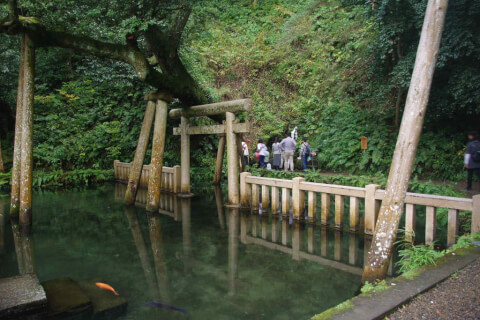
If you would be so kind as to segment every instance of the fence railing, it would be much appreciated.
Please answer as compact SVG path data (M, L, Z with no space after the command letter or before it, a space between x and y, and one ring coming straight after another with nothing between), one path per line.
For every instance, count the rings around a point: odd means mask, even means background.
M379 189L380 186L372 184L363 188L307 182L301 176L291 180L277 179L253 176L245 171L241 176L240 188L241 198L241 206L246 207L269 209L274 214L288 215L291 208L293 219L302 219L307 207L307 221L312 223L317 222L317 196L320 195L320 223L328 226L332 204L330 199L334 197L334 226L339 229L344 228L345 204L345 197L349 197L349 224L348 229L353 232L358 231L360 227L360 204L363 200L363 230L365 234L372 236L381 203L386 191ZM435 241L436 234L437 208L448 208L448 220L447 245L450 246L456 242L459 226L459 211L470 211L472 216L471 233L480 232L480 195L476 195L471 199L411 193L407 193L405 201L405 234L408 239L412 239L414 235L417 206L426 206L425 241L428 245Z
M173 167L163 167L162 172L162 176L161 189L168 192L176 193L180 193L181 179L181 166L175 166ZM124 183L128 183L129 176L130 170L130 163L125 163L115 160L114 163L114 176L117 181ZM147 187L149 178L150 170L151 165L145 165L143 166L139 185L141 187Z

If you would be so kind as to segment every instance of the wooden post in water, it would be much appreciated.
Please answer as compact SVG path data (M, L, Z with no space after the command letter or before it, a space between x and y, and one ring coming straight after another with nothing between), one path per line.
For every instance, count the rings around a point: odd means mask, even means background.
M316 211L317 197L317 193L312 191L309 191L308 194L308 222L311 223L315 223L316 217Z
M190 188L190 136L188 132L189 124L189 118L182 116L180 125L181 129L181 193L186 196L191 195Z
M230 112L226 112L226 123L225 125L227 149L227 156L228 178L228 204L232 206L237 206L240 204L239 189L238 159L238 154L236 144L236 136L233 130L233 122L235 118L234 113Z
M154 116L155 110L155 101L148 100L137 146L133 162L131 163L127 188L125 195L125 201L126 205L134 205L143 167L145 156L148 145L150 134Z
M444 24L448 0L429 0L426 12L414 67L401 125L387 183L385 196L383 200L376 226L371 247L368 253L368 259L363 274L362 281L373 282L377 279L382 279L386 277L393 246L396 239L396 234L402 214L408 186L427 107L429 96Z
M152 212L158 211L160 198L160 189L162 177L163 162L165 141L166 141L166 131L168 111L167 108L167 102L161 99L158 99L156 105L155 121L152 148L151 165L150 174L148 182L148 189L146 210Z
M305 179L301 177L295 177L297 178L293 178L292 200L293 212L293 219L298 220L302 219L303 217L303 212L305 208L305 192L301 190L300 189L300 183L305 181Z
M251 173L247 172L242 172L240 175L240 185L241 205L243 207L251 207L252 199L252 190L251 185L246 182L247 177L251 175Z
M321 224L324 225L328 225L329 223L329 218L331 202L330 195L331 194L323 193L321 195Z
M279 211L280 206L280 202L279 193L278 187L272 186L271 189L271 212L273 215L277 215Z
M17 92L16 115L15 126L14 145L13 162L12 166L11 187L10 214L14 218L18 217L20 205L20 181L21 159L21 146L22 126L23 104L24 71L25 49L25 35L22 33L21 43L20 66L19 71L18 88Z
M20 174L20 216L19 221L21 227L30 226L32 217L32 193L33 171L33 118L34 96L35 61L35 49L33 44L28 35L25 35L24 64L23 101L21 122L22 126L21 133L21 152L20 161L21 165Z
M221 183L222 169L224 156L225 148L225 136L223 135L219 138L217 154L215 171L214 178L214 184L217 185Z
M290 190L287 188L282 188L282 216L287 217L288 217L290 208Z

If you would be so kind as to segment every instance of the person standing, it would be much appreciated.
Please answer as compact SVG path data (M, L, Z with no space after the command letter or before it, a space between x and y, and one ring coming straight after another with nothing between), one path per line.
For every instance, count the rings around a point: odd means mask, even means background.
M300 156L301 156L303 169L304 171L307 170L307 162L309 155L310 157L310 152L311 152L309 143L307 142L307 138L305 137L301 139L303 141L301 145Z
M249 158L249 152L247 143L244 141L242 141L242 145L243 155L244 164L245 166L249 164L248 162Z
M266 168L265 161L264 163L265 155L266 150L267 152L267 148L266 146L263 142L263 139L259 139L257 146L257 151L259 155L259 162L257 168Z
M280 144L278 140L278 137L275 137L274 142L272 146L273 158L273 169L278 170L280 169L281 161L281 149Z
M472 190L472 185L473 175L475 174L480 183L480 147L479 134L476 130L468 133L468 139L470 140L467 144L464 160L465 169L466 168L468 173L467 178L467 186L466 190Z
M283 148L284 152L284 169L286 172L290 170L290 171L294 172L294 158L293 156L296 149L297 144L295 140L291 138L291 134L287 134L286 138L282 140L280 144L282 150Z

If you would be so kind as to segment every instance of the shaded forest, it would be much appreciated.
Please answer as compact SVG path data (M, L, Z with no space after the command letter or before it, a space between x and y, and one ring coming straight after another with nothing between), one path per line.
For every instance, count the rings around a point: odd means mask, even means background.
M369 174L385 174L389 167L416 52L426 1L382 1L368 2L352 0L338 1L284 0L246 1L205 0L192 3L186 24L177 39L178 57L192 79L192 96L211 101L251 97L255 108L250 115L255 129L250 138L270 140L297 126L300 135L308 138L318 157L321 170ZM100 58L75 48L42 47L37 50L34 132L34 163L37 170L109 169L115 160L132 161L145 107L144 95L154 89L151 82L141 80L126 61ZM480 2L471 0L460 0L450 4L424 129L417 155L414 175L444 180L458 180L463 178L462 161L466 131L480 128ZM150 59L162 58L160 49L148 47L149 30L162 30L175 23L172 18L177 10L186 10L181 1L172 1L167 7L157 8L154 1L112 1L90 1L80 4L73 1L19 1L20 15L40 17L46 26L107 42L124 44L129 35L133 35L139 48ZM11 161L20 37L0 33L0 135L7 169ZM205 136L192 139L192 160L195 167L214 167L216 136ZM165 158L166 165L179 164L178 137L168 136ZM151 65L163 75L169 72L160 61ZM368 151L360 150L359 138L368 136ZM7 16L7 4L1 4L0 20ZM175 107L193 101L187 98L171 103ZM169 131L179 123L169 118Z

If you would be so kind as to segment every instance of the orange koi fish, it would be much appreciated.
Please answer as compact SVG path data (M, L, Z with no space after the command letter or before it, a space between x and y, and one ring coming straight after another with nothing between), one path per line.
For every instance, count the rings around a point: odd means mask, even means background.
M116 295L119 296L119 295L115 290L114 288L107 284L99 282L96 282L95 285L101 289L107 290L112 292Z

